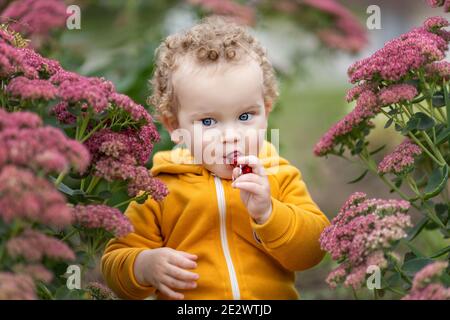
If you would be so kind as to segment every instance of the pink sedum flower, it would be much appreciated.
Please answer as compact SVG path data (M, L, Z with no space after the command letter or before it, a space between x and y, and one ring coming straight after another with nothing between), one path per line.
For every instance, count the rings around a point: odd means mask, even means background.
M51 30L63 28L65 25L67 16L65 3L61 0L17 0L10 3L2 13L2 22L8 23L12 29L27 36L33 35L48 36Z
M444 12L450 12L450 0L426 0L429 5L434 8L443 6L444 10Z
M383 88L379 93L379 99L382 105L389 105L400 102L413 100L416 95L418 94L417 90L414 86L407 84L396 84Z
M22 274L30 276L33 279L37 281L41 281L48 284L48 283L52 282L53 278L53 273L43 266L44 265L38 264L18 264L13 266L13 271L18 274Z
M92 107L95 113L100 113L108 107L108 95L112 92L112 88L102 80L97 78L81 78L76 81L66 81L61 84L58 89L59 91L59 95L63 101L71 103L85 103L89 106Z
M424 27L414 29L409 32L404 34L399 37L388 42L384 46L369 57L356 62L347 70L352 84L364 80L371 81L379 78L385 80L392 81L396 81L400 80L409 74L412 70L416 70L432 62L442 60L445 56L445 52L448 48L447 39L443 38L437 33L429 31L431 27L439 29L439 25L445 24L441 19L435 18L433 20L429 19L424 23Z
M45 80L35 79L31 80L24 77L16 77L10 81L6 88L6 92L10 94L11 96L25 100L43 100L47 101L55 98L57 94L57 89L49 81Z
M388 173L392 173L398 175L406 174L412 170L414 166L415 158L416 157L422 154L422 149L417 145L410 140L411 139L406 138L400 145L395 148L393 152L384 157L382 161L378 164L378 172L384 174Z
M351 286L356 289L360 287L366 277L366 271L369 266L375 265L381 268L387 268L387 261L384 255L384 251L389 251L394 243L406 236L405 229L411 226L410 218L406 213L410 206L407 201L399 200L367 199L364 193L357 192L351 195L332 222L330 226L324 230L320 237L321 249L328 251L333 259L341 261L341 265L330 274L327 281L331 287L336 287L337 283L342 283L346 286Z
M413 280L412 288L409 294L402 298L402 300L450 300L450 289L441 284L439 278L445 271L448 266L448 262L444 261L437 261L426 266L418 272L416 274Z
M75 223L82 227L89 229L96 229L98 228L103 229L111 233L117 238L121 238L134 231L133 227L127 217L122 214L120 210L104 205L77 205L73 211Z
M84 172L87 168L90 162L90 155L87 149L83 145L76 141L68 138L58 129L50 126L40 127L41 121L37 116L26 112L19 112L9 113L0 109L0 166L6 164L12 164L46 172L60 172L68 170L71 167L80 172Z
M57 239L46 235L36 230L31 229L27 229L18 236L17 236L8 240L6 244L6 248L9 255L13 258L23 257L27 262L35 262L40 261L45 257L55 260L74 261L75 259L75 255L71 248L69 247L63 242Z
M66 204L64 196L56 190L54 186L47 180L41 177L37 177L30 171L26 169L8 165L0 168L0 217L4 222L9 223L18 218L53 226L62 227L69 225L72 221L72 215L70 209Z
M0 272L0 300L36 300L37 298L35 291L36 289L33 280L30 276L22 274L15 274L11 272Z
M93 300L114 300L116 297L112 291L105 285L99 282L90 282L86 287L86 289L90 294Z

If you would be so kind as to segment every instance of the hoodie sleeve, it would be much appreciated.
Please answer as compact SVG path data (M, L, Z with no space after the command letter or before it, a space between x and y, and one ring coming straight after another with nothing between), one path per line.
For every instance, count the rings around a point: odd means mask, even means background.
M292 165L283 165L279 167L279 171L275 177L279 184L279 196L276 198L272 196L272 213L269 219L263 224L257 224L254 220L250 218L250 222L253 229L261 241L261 243L268 253L281 263L282 266L291 271L301 271L312 267L320 262L324 255L320 247L319 238L325 227L329 225L329 221L325 215L313 201L302 178L301 172Z
M126 299L143 299L154 293L156 289L151 286L144 286L137 282L134 273L134 263L138 254L144 250L161 247L163 242L158 222L161 212L160 203L150 198L143 204L139 204L134 201L130 203L125 213L134 227L134 231L121 239L115 238L109 241L107 245L101 261L101 266L103 275L108 285L116 294L119 298Z

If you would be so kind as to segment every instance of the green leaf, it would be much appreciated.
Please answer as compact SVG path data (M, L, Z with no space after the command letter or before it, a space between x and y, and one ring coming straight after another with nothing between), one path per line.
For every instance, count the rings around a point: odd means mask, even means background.
M449 93L447 90L447 84L445 80L443 80L442 87L444 92L444 96L446 105L447 121L447 127L450 127L450 116L447 115L450 115L450 104ZM450 137L449 139L449 144L450 142Z
M389 128L393 122L393 118L390 118L386 123L384 126L385 129Z
M73 196L75 190L73 189L72 189L63 183L62 182L58 185L57 189L61 192L69 196ZM56 180L56 178L50 176L50 181L51 179L54 184Z
M423 192L424 192L424 200L429 199L435 196L441 192L445 186L447 182L448 176L448 167L449 166L445 165L443 167L439 167L434 169L431 174L427 184Z
M439 94L432 96L432 106L436 108L439 108L445 106L445 99L442 93L440 96Z
M418 119L417 130L426 130L431 128L435 125L435 121L431 117L426 114L422 112L418 112L412 117L416 117Z
M443 223L443 224L447 224L447 223L449 220L449 208L447 204L443 203L437 203L435 206L435 210L436 214Z
M405 135L409 132L413 130L417 130L417 127L419 123L419 119L418 118L413 116L407 123L405 127L401 129L401 133L404 135Z
M391 287L401 287L403 281L399 273L395 272L397 273L394 273L385 280L384 287L382 282L382 288Z
M352 155L356 155L361 153L363 149L364 145L364 140L360 139L361 140L358 140L355 146L355 147L351 152Z
M386 144L378 148L373 151L370 152L370 155L373 155L384 149L386 146Z
M436 140L436 145L439 145L445 142L450 136L450 128L446 128L443 130L437 135Z
M110 191L106 190L102 191L97 195L101 198L105 200L110 198L112 197L112 193Z
M365 177L369 170L367 168L362 174L355 179L346 183L351 184L352 184L357 182L361 180Z
M440 250L434 254L429 257L434 259L439 257L449 252L450 252L450 246L448 246Z
M416 258L405 262L402 267L403 271L409 276L413 276L424 267L429 264L433 262L434 262L434 260L427 258Z
M427 217L423 217L408 233L408 235L406 239L408 241L412 241L422 230L426 225L429 220L429 218Z

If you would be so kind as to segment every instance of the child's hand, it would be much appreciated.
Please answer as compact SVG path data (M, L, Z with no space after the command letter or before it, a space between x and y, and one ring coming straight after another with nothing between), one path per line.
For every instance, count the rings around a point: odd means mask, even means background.
M253 172L238 176L239 172L239 167L234 168L232 174L234 182L233 180L232 186L241 190L240 195L243 202L247 208L251 216L258 224L262 224L268 220L272 212L272 208L270 186L267 175L261 162L256 156L245 156L243 157L238 157L237 164L246 164L251 167Z
M136 258L134 266L134 271L136 279L141 285L151 285L158 290L167 296L173 299L183 299L184 295L173 290L176 289L194 289L199 276L198 274L187 271L184 269L195 269L197 266L196 262L197 256L181 251L166 247L151 249L142 251Z

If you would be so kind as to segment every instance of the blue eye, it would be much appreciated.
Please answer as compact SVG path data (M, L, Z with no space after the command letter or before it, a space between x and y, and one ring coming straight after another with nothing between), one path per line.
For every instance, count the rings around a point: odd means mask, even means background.
M253 115L247 112L245 113L244 113L239 116L239 120L243 121L247 121L247 120L251 119L251 118Z
M211 122L215 121L214 119L210 118L206 118L201 120L203 125L206 126L210 126L214 123Z

